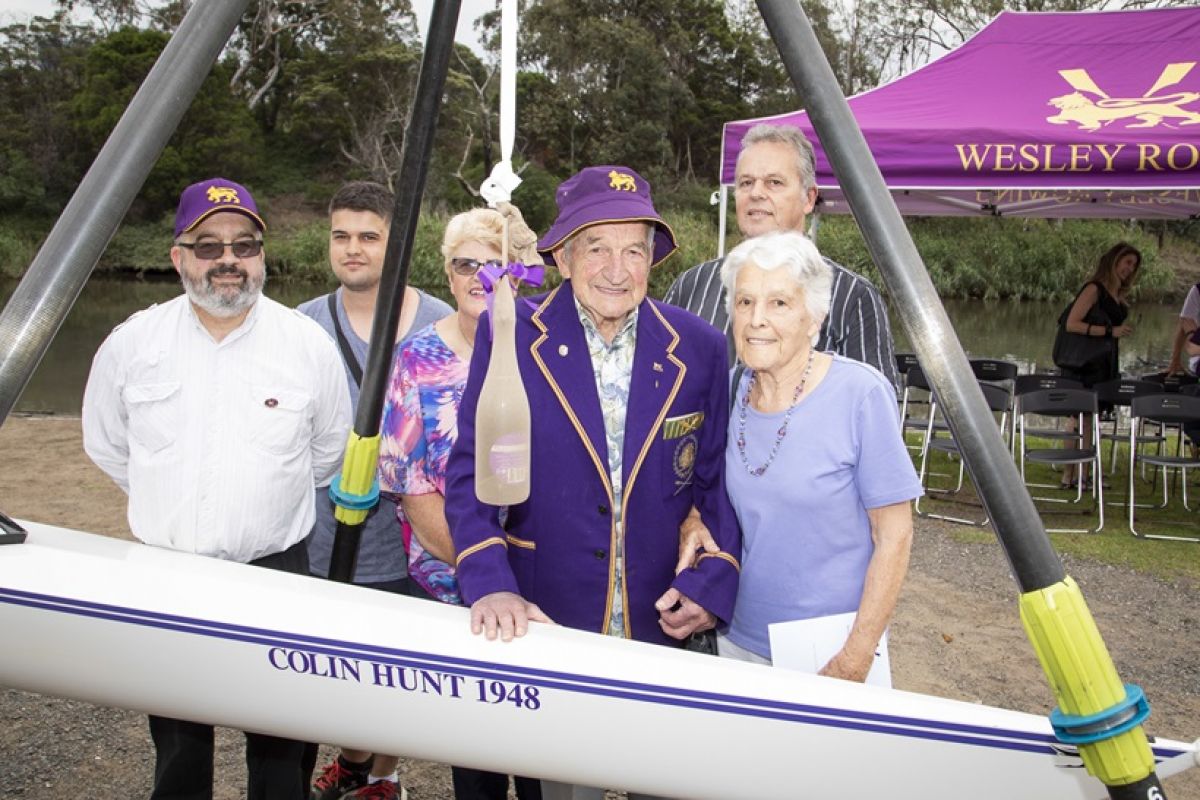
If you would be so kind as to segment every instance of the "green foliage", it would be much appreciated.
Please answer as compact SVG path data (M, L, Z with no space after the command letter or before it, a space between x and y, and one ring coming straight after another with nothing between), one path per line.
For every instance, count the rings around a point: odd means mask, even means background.
M30 224L27 220L18 217L0 218L0 276L9 277L19 277L32 261L42 238L39 234L40 226Z
M693 266L716 257L717 253L717 242L714 219L700 213L689 211L661 211L665 220L674 232L679 249L666 261L654 269L650 277L649 293L652 297L661 298L678 275Z
M155 222L132 222L121 226L103 253L97 267L98 271L149 273L168 273L174 270L168 254L172 245L173 213Z
M329 223L325 218L319 218L293 227L276 230L272 229L269 236L265 237L264 249L268 268L271 274L313 282L325 281L334 284L329 264Z
M715 175L721 121L770 110L780 94L779 69L771 59L774 49L764 41L761 27L732 28L721 0L651 0L634 4L599 0L543 0L529 5L522 19L522 50L530 76L521 83L521 109L534 109L530 124L522 125L525 152L556 174L569 174L585 164L628 163L653 181L665 173L682 177Z
M164 208L174 208L180 188L205 177L223 174L253 184L253 166L259 157L260 135L249 112L228 89L232 66L218 65L204 83L146 181L131 211L135 220L157 218ZM169 39L168 33L124 27L95 44L86 56L82 85L71 103L78 141L90 159L102 147Z
M930 276L940 296L961 298L1050 300L1070 298L1091 275L1100 256L1118 241L1128 241L1143 252L1143 265L1134 296L1151 300L1169 296L1175 288L1172 268L1158 258L1159 247L1154 237L1127 223L1114 221L929 218L909 218L909 229ZM824 255L882 284L858 228L851 217L833 217L822 219L816 239Z
M1054 300L1068 300L1091 274L1100 255L1119 240L1129 241L1143 252L1143 267L1133 296L1142 301L1178 299L1173 265L1162 258L1155 238L1124 222L917 218L908 220L910 231L938 293L944 298ZM284 224L273 224L266 241L267 263L272 275L286 279L332 282L328 265L328 224L322 208L333 188L327 187L302 210L283 213ZM680 272L717 256L717 208L706 205L707 188L686 185L660 196L659 209L674 232L680 249L651 274L650 295L660 298ZM171 212L152 223L129 221L120 228L100 261L99 270L143 273L170 272ZM852 217L827 217L821 220L816 240L823 254L884 286ZM445 282L439 244L452 210L434 210L420 215L409 277L415 286L440 288ZM18 218L0 220L0 274L19 275L28 265L54 220ZM531 165L513 198L534 230L545 231L554 220L553 177ZM269 219L274 220L272 198L259 197ZM731 223L727 249L737 243L738 236Z
M526 224L534 231L547 231L558 214L555 199L555 192L559 181L543 169L531 162L521 174L522 182L513 193L512 198L513 202L521 211Z
M79 148L71 129L70 101L77 88L85 54L96 35L92 30L57 19L34 18L28 25L11 25L0 29L0 96L5 99L0 105L0 212L49 213L56 210L83 174L79 169Z
M718 165L721 122L793 109L797 100L756 8L749 0L528 0L521 11L516 164L524 169L514 198L535 230L546 230L555 216L554 188L585 164L627 163L652 181L657 205L677 231L682 251L654 272L652 292L661 293L677 273L716 254L716 211L707 201ZM273 222L267 253L276 276L327 275L324 209L329 194L346 179L368 177L394 184L422 49L409 0L323 0L317 3L252 0L220 64L204 83L101 262L102 270L167 270L165 223L183 185L220 173L250 186ZM52 217L60 212L177 25L181 6L168 1L76 0L94 12L87 24L73 24L68 15L0 29L0 215L17 214L35 220L30 230L0 222L0 270L21 271ZM1086 278L1100 253L1118 239L1129 239L1147 255L1138 290L1144 300L1171 293L1172 277L1150 232L1164 235L1163 224L917 219L909 224L937 290L947 297L1058 298L1070 294ZM498 158L497 12L480 18L491 43L483 56L458 45L451 62L425 188L414 262L414 281L443 282L437 243L449 213L480 204L475 190ZM918 5L865 0L852 4L804 0L803 6L844 90L861 91L930 46L920 38L937 30L959 39L981 26L996 6L994 0ZM879 281L852 219L832 218L823 221L818 244L827 255ZM1097 0L1028 1L1022 9L1094 6ZM1172 234L1200 242L1196 224L1172 223Z
M390 185L399 166L405 125L421 57L410 26L392 24L405 14L394 10L391 3L369 2L335 2L308 38L293 41L286 74L273 88L273 129L319 165L348 167L357 176Z

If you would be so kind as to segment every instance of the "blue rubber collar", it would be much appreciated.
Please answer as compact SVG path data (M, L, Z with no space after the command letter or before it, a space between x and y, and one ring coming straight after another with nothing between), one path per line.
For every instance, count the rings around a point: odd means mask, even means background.
M1134 684L1124 684L1126 695L1124 699L1111 707L1096 714L1081 716L1063 714L1057 707L1049 716L1056 738L1063 743L1075 745L1085 745L1111 739L1140 725L1150 714L1150 707L1141 688Z
M362 495L346 493L341 490L340 483L340 473L333 478L329 488L329 494L332 500L339 506L348 510L369 510L377 504L380 493L378 478L373 479L372 484L367 494Z

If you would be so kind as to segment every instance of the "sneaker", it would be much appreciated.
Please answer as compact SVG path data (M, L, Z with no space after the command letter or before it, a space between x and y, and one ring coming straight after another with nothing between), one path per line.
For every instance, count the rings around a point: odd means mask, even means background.
M310 796L310 800L341 800L361 788L366 786L369 778L367 771L354 771L346 768L340 757L335 757L333 761L327 765L314 782Z
M407 800L407 792L396 783L390 780L384 779L363 786L345 796L346 800Z

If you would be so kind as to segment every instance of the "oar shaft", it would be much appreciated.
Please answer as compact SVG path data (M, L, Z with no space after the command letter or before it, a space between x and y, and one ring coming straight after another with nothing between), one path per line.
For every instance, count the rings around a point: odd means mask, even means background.
M370 491L377 465L378 441L382 414L393 358L393 353L408 277L421 203L459 12L460 0L434 0L417 87L405 137L389 235L355 421L341 476L342 491L363 497ZM345 582L352 580L365 512L349 510L339 505L335 512L338 523L331 559L329 579ZM374 452L362 454L360 448L372 448Z
M929 379L1022 590L1022 618L1062 710L1076 720L1104 715L1123 699L1124 689L1077 586L1066 575L1031 499L1006 448L934 287L804 12L795 0L757 0L760 10L807 111L871 253ZM1087 770L1105 783L1113 800L1135 797L1164 799L1141 725L1101 741L1079 745Z

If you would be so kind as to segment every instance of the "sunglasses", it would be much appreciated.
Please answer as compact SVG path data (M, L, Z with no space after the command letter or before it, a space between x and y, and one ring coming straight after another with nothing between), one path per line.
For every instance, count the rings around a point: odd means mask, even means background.
M251 258L259 255L262 251L263 241L259 239L244 239L231 242L227 242L207 240L199 242L190 243L180 242L178 246L192 251L197 258L204 260L213 260L221 257L224 253L226 247L230 248L234 256L238 258Z
M452 257L450 260L452 270L458 275L467 277L475 275L483 266L501 267L503 262L497 259L484 261L480 261L476 259L463 257Z

